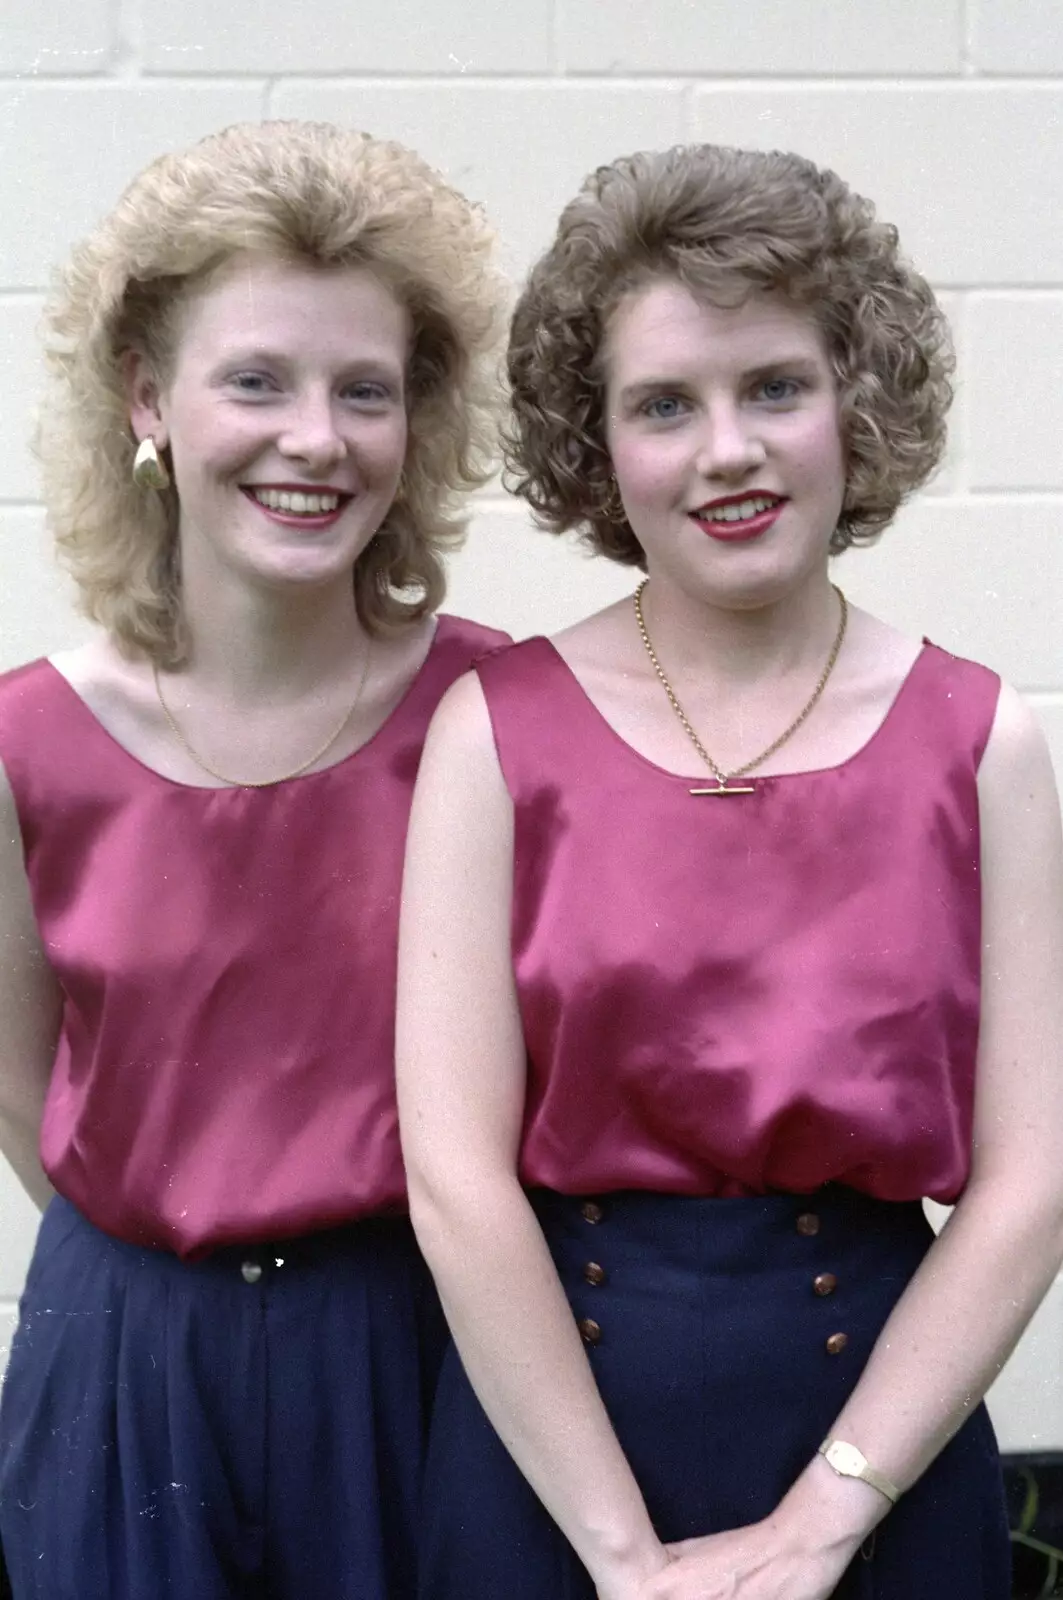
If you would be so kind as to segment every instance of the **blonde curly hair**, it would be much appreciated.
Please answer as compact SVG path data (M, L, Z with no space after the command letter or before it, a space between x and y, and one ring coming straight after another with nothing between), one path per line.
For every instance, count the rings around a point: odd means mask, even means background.
M831 173L794 154L752 152L704 144L628 156L596 170L562 214L554 242L534 268L514 312L508 356L513 411L505 446L508 486L529 503L543 527L558 534L577 527L592 549L626 565L644 566L643 552L627 521L618 521L605 436L603 346L610 319L624 297L662 278L679 281L697 297L732 306L752 291L775 290L811 312L823 332L838 386L840 424L848 465L843 511L831 539L831 553L874 540L892 519L903 499L924 483L942 456L953 363L948 326L928 284L900 255L896 229L877 220L872 206Z
M181 308L189 294L230 257L247 251L326 265L360 265L375 270L405 304L414 329L408 375L408 442L401 495L354 569L357 614L371 632L391 632L437 608L445 589L442 555L460 542L465 529L460 498L490 478L497 435L498 359L509 295L495 263L495 238L480 212L404 146L326 124L278 121L232 126L151 164L130 184L112 213L76 250L59 277L44 314L45 347L50 379L36 435L46 506L60 552L78 584L81 609L108 630L124 653L176 667L187 655L180 601L176 491L144 492L131 481L135 447L122 368L125 352L139 350L162 382L172 359Z

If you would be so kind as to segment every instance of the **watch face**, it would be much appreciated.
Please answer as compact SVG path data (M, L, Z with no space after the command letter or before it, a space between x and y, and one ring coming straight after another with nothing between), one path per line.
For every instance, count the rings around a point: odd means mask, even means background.
M865 1458L855 1446L842 1441L834 1441L826 1453L826 1458L832 1467L841 1474L851 1476L858 1476L866 1465Z

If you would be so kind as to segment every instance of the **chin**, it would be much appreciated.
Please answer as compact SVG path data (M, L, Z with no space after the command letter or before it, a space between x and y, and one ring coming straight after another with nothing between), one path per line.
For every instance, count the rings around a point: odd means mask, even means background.
M340 582L353 583L354 556L347 560L339 561L335 559L311 561L305 559L256 567L252 579L259 585L276 593L309 591L331 587Z
M739 554L728 552L725 560L701 560L667 575L670 582L693 598L704 604L732 609L755 609L775 603L800 586L807 576L788 563L781 563L776 553L748 551Z

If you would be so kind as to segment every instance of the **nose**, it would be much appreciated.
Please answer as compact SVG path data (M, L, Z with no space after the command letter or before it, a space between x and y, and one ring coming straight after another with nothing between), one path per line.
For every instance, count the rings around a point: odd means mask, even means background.
M706 415L699 444L697 468L707 480L739 481L763 464L767 452L756 427L756 419L731 402L721 402Z
M347 454L347 441L338 426L331 395L302 395L288 410L277 445L285 456L304 465L310 472L326 472Z

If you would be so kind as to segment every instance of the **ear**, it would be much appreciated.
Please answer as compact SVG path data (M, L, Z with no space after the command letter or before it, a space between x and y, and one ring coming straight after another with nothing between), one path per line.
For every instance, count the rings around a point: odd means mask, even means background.
M137 350L126 350L120 360L120 368L125 388L132 430L138 442L150 436L161 451L168 444L168 430L163 413L160 386L156 375L145 354Z

